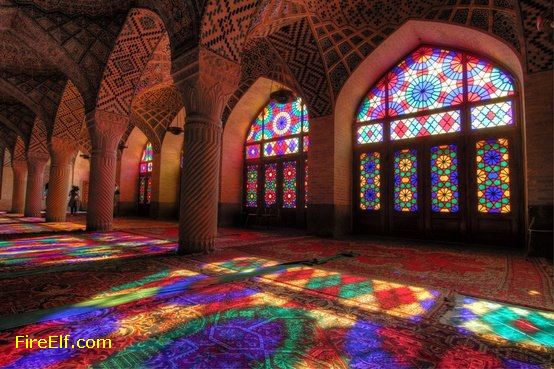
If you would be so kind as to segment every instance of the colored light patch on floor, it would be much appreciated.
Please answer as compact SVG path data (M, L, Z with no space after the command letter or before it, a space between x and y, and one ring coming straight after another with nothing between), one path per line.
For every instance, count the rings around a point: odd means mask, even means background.
M483 345L477 349L465 346L467 340L464 335L428 325L417 328L415 323L403 320L393 322L354 314L340 302L284 288L242 283L232 283L196 290L187 288L196 282L211 277L192 270L163 271L111 289L89 301L72 307L83 309L77 313L66 310L50 316L47 321L0 332L0 369L81 368L223 368L374 368L389 369L430 367L451 368L541 368L549 358L538 355L530 356L517 348L500 354ZM112 339L111 347L82 350L71 348L49 349L13 349L15 336L40 337L45 334L54 336L65 335L76 337ZM143 295L131 300L115 298L141 291Z
M454 307L441 318L441 322L454 326L464 331L472 333L494 342L502 342L506 341L524 345L531 348L554 347L554 312L531 309L465 296L458 296Z
M29 223L25 223L17 222L19 223L4 224L0 224L0 235L24 234L37 233L41 233L52 232L52 229L38 224Z
M28 238L22 238L15 240L0 241L0 267L24 267L42 265L59 265L104 260L125 258L174 252L177 246L173 242L120 232L107 232L76 236L68 235L57 235Z
M239 257L227 261L204 264L203 269L215 272L223 273L225 269L261 276L260 281L267 280L299 289L304 289L319 293L335 299L340 299L349 306L354 306L366 311L380 312L393 316L417 321L429 314L443 294L438 290L401 284L344 273L326 270L322 268L293 265L284 265L277 271L278 266L276 261L259 258Z

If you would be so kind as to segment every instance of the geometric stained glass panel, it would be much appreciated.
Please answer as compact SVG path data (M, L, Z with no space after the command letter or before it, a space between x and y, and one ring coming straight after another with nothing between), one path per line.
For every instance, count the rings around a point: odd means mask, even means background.
M495 67L487 61L468 55L467 56L467 73L468 95L468 101L473 102L491 99L499 97L510 96L514 94L514 83L509 75L497 67Z
M456 105L463 102L463 60L461 52L428 47L421 47L409 56L387 74L387 86L389 90L388 105L388 112L389 116L395 116L427 110Z
M264 143L264 156L268 157L284 155L288 154L297 153L299 149L299 138L291 138L289 139L283 139L275 141Z
M450 213L459 211L458 165L457 148L455 144L436 146L431 148L431 190L432 212L446 212Z
M369 153L362 153L360 156L360 209L365 210L380 210L380 199L381 195L380 190L380 182L381 160L379 152L371 152Z
M396 140L442 134L460 131L460 112L456 110L447 112L424 116L420 116L412 118L403 119L391 122L390 130L391 140Z
M246 159L256 159L260 157L260 145L258 144L254 144L256 145L248 145L245 150L246 152Z
M373 124L359 127L357 131L357 136L356 134L358 144L363 144L379 142L383 141L383 126L380 122L379 124Z
M282 185L283 191L283 208L296 208L297 195L297 168L296 161L291 161L289 162L284 162L282 170L283 170L283 181Z
M386 114L385 97L385 87L384 81L380 81L374 88L370 90L369 94L363 99L361 104L358 110L357 117L357 122L364 122L383 118Z
M510 182L509 159L509 144L507 139L504 138L481 140L476 143L477 187L478 211L484 213L509 213L511 209L510 200Z
M417 176L417 153L415 149L405 149L394 153L394 207L396 211L409 212L418 211L417 200L417 185L418 181Z
M253 208L257 207L257 200L258 178L258 165L247 165L246 192L246 201L247 207Z
M471 123L472 129L477 129L509 125L513 125L513 114L511 101L505 101L503 102L480 106L471 107Z
M276 204L277 198L277 163L269 163L265 164L264 175L265 180L264 187L264 201L266 207L270 207Z

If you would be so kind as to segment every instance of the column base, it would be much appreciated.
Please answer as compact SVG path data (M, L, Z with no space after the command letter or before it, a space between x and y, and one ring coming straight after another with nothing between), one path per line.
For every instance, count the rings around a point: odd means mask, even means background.
M112 231L113 227L112 222L108 222L102 223L103 222L99 223L95 223L91 224L87 223L86 227L86 231L98 231L103 232Z
M65 222L66 220L66 216L48 216L48 213L46 217L46 222Z
M40 212L24 212L24 217L41 217L42 215L42 211L38 211Z
M187 239L181 240L180 238L178 247L177 254L181 255L200 254L207 254L211 253L215 251L215 238L204 240L191 240Z

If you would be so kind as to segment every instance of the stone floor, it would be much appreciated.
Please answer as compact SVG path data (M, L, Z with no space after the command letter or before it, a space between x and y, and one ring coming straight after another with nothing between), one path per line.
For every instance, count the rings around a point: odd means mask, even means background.
M177 223L124 218L116 219L114 232L67 232L56 230L43 234L14 234L0 242L0 368L414 368L551 368L554 361L554 316L552 263L543 259L527 260L517 253L394 239L323 240L297 232L220 228L214 253L207 255L176 256ZM15 336L42 338L69 334L72 340L110 338L112 347L43 349L15 348ZM0 224L42 225L41 219L17 219L15 224L2 214ZM82 216L76 216L70 223L82 224Z

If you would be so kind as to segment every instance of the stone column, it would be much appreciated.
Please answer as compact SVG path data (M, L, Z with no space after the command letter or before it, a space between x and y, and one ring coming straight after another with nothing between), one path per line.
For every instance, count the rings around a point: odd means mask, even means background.
M186 254L212 251L217 233L218 203L222 127L221 116L227 99L237 87L240 70L238 65L220 57L207 49L199 48L176 58L173 62L173 76L176 86L183 96L186 113L183 166L181 176L179 253Z
M49 146L51 159L49 182L49 186L46 204L46 222L65 222L68 204L69 184L71 173L72 162L76 152L76 147L73 142L53 136Z
M27 162L28 168L28 172L26 196L25 208L24 215L27 217L40 217L42 208L42 199L44 191L44 173L45 167L48 161L48 155L28 153L28 158Z
M97 110L87 116L87 125L89 129L92 145L89 188L89 199L87 211L87 230L92 231L108 231L112 229L117 155L117 147L128 123L128 118L118 114Z
M207 117L198 115L188 115L185 126L184 153L185 151L181 181L179 253L188 253L208 252L212 251L217 233L218 195L219 177L219 169L221 146L221 125Z
M12 160L13 180L13 187L12 204L11 213L23 214L25 205L25 198L27 183L27 177L28 171L27 166L27 162L23 160Z

